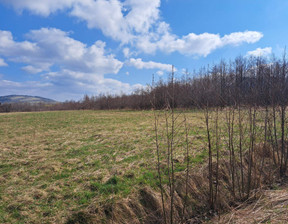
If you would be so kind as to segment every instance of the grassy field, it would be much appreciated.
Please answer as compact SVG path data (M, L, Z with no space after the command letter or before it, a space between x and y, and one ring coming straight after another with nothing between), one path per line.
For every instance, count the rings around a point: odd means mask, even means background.
M91 206L99 205L128 196L141 187L147 185L157 189L155 137L153 112L149 111L144 112L118 111L64 111L58 112L22 113L0 114L0 223L65 223L71 214ZM201 162L206 154L204 149L205 127L203 120L203 115L197 112L187 112L186 114L190 127L194 127L190 130L191 149L194 162ZM184 148L180 142L175 153L176 171L185 170L184 157ZM159 128L160 133L164 129L165 121L161 120Z

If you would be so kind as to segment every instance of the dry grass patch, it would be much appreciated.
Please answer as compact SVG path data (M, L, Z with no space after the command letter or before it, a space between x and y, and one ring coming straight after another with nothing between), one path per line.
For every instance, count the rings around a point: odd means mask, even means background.
M68 217L78 212L87 210L91 205L99 204L106 205L111 199L115 203L119 198L124 198L141 188L149 186L155 189L158 185L156 165L154 134L154 117L152 112L106 111L65 111L61 112L21 113L1 114L0 119L0 200L0 223L65 223ZM197 112L187 113L190 125L194 127L192 135L197 134L199 142L195 141L193 147L198 150L203 148L203 144L200 140L205 134L200 119L202 115ZM183 147L179 146L176 152L176 157L179 161L177 166L182 167L184 162L183 153ZM90 219L81 213L76 218ZM118 183L109 183L115 177Z
M234 209L229 213L225 215L219 219L217 218L213 219L210 223L219 223L247 224L268 223L281 224L288 223L288 195L287 184L279 189L267 190L261 192L260 198L251 204L243 203L238 208Z

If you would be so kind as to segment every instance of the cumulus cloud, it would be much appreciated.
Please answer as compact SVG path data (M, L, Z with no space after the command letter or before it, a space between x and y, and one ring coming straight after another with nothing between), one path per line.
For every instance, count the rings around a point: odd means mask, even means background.
M107 55L105 49L105 43L101 41L96 41L93 45L89 46L81 42L69 37L69 33L53 28L41 28L43 29L30 31L26 36L31 41L17 42L14 41L11 33L7 31L0 31L0 54L10 59L10 60L29 64L22 68L31 73L35 73L43 71L48 71L51 66L56 65L62 68L89 73L96 71L97 74L102 75L108 73L117 73L122 68L123 63L116 59L113 54Z
M69 33L53 28L43 28L38 30L34 30L25 35L28 40L21 42L15 41L11 32L7 31L0 31L0 54L9 60L25 64L22 68L26 72L39 75L41 79L36 82L12 82L8 80L0 80L1 94L15 93L28 94L30 95L36 93L46 96L54 96L55 99L60 100L76 98L83 95L83 89L87 94L112 93L128 93L134 91L139 85L132 85L115 80L105 78L105 74L117 74L124 64L115 58L114 54L107 54L105 43L101 41L97 41L90 46L69 37Z
M0 67L7 66L9 65L3 60L5 59L0 58Z
M168 24L162 20L159 9L161 0L69 0L44 0L40 1L28 0L0 0L0 1L13 6L17 10L28 10L33 13L38 15L47 16L59 10L66 10L67 13L85 22L89 28L96 28L101 30L103 34L115 40L119 41L123 44L128 44L145 53L154 53L158 51L169 53L176 52L187 55L191 55L206 56L216 49L229 45L236 46L245 43L254 43L263 37L262 33L255 31L251 31L237 32L225 35L221 38L219 34L204 33L200 34L190 33L184 36L180 37L172 33ZM125 57L129 57L129 52L127 47L123 52Z
M21 60L20 58L25 61L25 57L28 57L34 54L38 49L36 44L27 41L19 42L15 42L13 39L12 33L8 31L4 31L0 30L0 55L4 55L8 57L13 56L14 56L14 59L18 59Z
M159 18L159 14L160 0L128 0L124 1L114 0L100 0L92 1L94 0L81 1L79 0L73 7L71 14L72 15L86 22L89 28L97 28L101 30L107 36L111 37L115 40L121 41L123 43L133 42L138 36L149 32L153 26L157 22Z
M208 33L199 34L191 33L187 35L180 38L167 31L155 41L153 37L147 36L141 37L139 42L137 43L138 47L143 51L147 53L153 53L158 50L162 51L167 53L178 52L185 55L193 55L206 56L214 50L228 45L232 45L236 46L245 43L254 43L260 40L263 36L263 34L259 32L253 31L238 32L229 34L222 37L218 34L214 34Z
M272 53L272 49L271 47L268 47L264 48L257 48L257 49L252 51L248 51L246 56L251 56L258 57L262 56L265 57L271 54Z
M125 16L126 21L128 25L129 29L132 29L140 33L147 33L151 27L159 18L159 14L160 0L127 0L124 2L124 6L126 6L130 9L129 13Z
M128 42L134 39L137 34L147 33L153 25L159 18L159 14L160 0L126 0L124 1L116 0L43 0L39 1L29 0L0 0L0 2L13 6L18 11L27 10L38 15L47 16L59 10L66 10L71 15L77 17L77 18L86 22L88 27L101 29L104 34L122 42Z
M171 71L172 65L168 64L165 64L151 61L145 62L140 58L134 59L136 58L131 58L127 65L132 66L138 69L158 69L167 71Z
M119 40L125 42L129 41L133 36L128 32L127 22L126 24L122 11L123 6L121 2L116 0L109 1L103 0L99 0L95 1L91 0L92 1L80 1L75 4L71 12L72 15L82 20L86 21L89 28L97 28L101 29L103 33L107 36L111 37L114 39Z

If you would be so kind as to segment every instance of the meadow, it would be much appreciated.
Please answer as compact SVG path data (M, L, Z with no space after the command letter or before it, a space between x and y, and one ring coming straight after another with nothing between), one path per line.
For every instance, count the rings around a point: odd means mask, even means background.
M128 197L144 187L148 186L157 190L159 185L157 177L157 159L155 146L154 113L150 111L86 111L69 111L18 113L0 114L0 223L67 223L73 214L80 211L85 211L92 207L100 207L106 204ZM206 147L206 136L204 119L202 113L195 111L186 113L188 127L194 127L189 130L189 139L191 143L191 154L192 164L202 163L207 154ZM185 170L185 146L180 142L175 148L174 157L176 173ZM159 120L159 130L164 129L165 119Z

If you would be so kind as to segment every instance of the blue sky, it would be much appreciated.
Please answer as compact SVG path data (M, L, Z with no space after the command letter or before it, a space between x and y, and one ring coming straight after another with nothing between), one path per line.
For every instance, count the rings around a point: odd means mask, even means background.
M247 57L261 55L270 58L273 54L280 57L288 41L288 0L152 0L0 0L0 95L21 94L42 96L61 101L70 100L78 100L87 95L130 93L151 83L153 73L156 79L166 79L171 70L171 65L175 65L177 77L181 76L184 68L191 72L208 64L212 65L223 59L227 61L241 55Z

